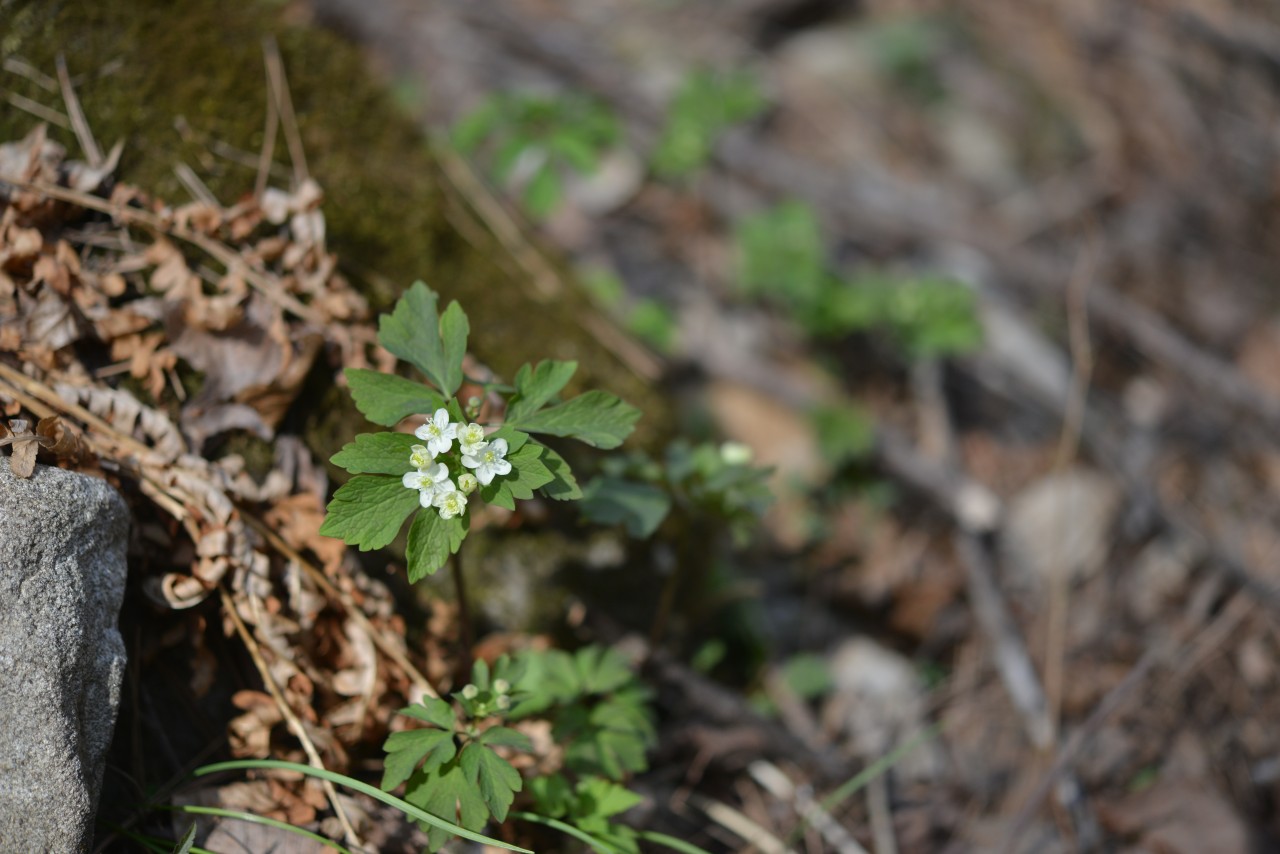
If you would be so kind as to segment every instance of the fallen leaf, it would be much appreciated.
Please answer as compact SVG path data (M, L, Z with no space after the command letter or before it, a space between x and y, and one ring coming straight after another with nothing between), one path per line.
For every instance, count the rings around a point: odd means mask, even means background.
M8 438L11 443L11 470L14 475L21 478L29 478L33 475L39 445L37 437L30 430L29 422L25 419L16 418L9 421L9 434Z

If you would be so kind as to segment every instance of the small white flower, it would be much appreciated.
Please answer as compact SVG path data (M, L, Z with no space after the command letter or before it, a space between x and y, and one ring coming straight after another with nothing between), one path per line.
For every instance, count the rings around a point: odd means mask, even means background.
M416 444L411 447L410 462L417 470L422 471L431 466L433 456L425 446Z
M461 451L463 455L476 455L486 444L484 428L476 423L470 423L459 429L456 437L460 443Z
M437 494L447 491L451 492L455 490L454 484L448 477L448 469L444 463L439 463L421 470L406 473L402 478L402 482L405 487L420 490L420 502L423 507L431 507Z
M479 693L478 687L473 684L468 684L462 688L461 693L464 698L469 699L475 699Z
M508 681L500 678L494 680L492 686L495 693L500 694L507 694L510 690L510 685Z
M457 489L466 495L469 495L477 489L479 484L477 477L470 472L464 472L458 476Z
M504 459L508 449L507 440L499 438L487 444L474 455L464 454L462 458L463 465L469 468L475 469L475 474L480 484L487 485L491 483L495 475L504 475L509 474L512 468L511 463Z
M432 503L439 511L441 518L450 519L464 514L467 504L467 497L461 492L454 489L437 493L434 497Z
M440 407L430 419L415 431L415 436L427 443L427 448L433 458L450 450L453 441L456 437L458 425L449 421L449 415L446 409Z
M496 698L496 705L499 710L506 711L510 709L511 703L511 698L503 693Z

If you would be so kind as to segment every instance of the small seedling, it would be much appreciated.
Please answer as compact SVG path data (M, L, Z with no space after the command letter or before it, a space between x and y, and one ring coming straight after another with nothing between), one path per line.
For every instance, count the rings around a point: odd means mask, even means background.
M454 126L451 137L458 151L486 163L495 179L507 185L522 188L522 199L527 212L536 219L544 219L556 209L563 195L562 174L566 171L587 175L595 172L603 155L620 141L621 133L613 112L596 100L580 95L547 96L522 93L501 93L491 96Z
M665 129L651 157L652 168L659 177L670 179L685 179L702 169L707 163L717 140L722 133L735 124L751 119L763 111L767 103L753 76L744 72L724 73L699 70L690 73L684 80L669 107Z

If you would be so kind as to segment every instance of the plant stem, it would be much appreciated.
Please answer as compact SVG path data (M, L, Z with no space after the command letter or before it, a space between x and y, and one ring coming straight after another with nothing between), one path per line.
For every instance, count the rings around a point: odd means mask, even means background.
M463 679L469 678L472 663L473 631L465 581L462 571L461 562L458 556L454 556L449 561L455 587L458 611L461 650L460 669Z

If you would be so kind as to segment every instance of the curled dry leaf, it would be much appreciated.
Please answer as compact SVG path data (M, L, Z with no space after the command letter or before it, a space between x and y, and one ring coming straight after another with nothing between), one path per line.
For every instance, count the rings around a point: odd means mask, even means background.
M65 426L58 416L48 416L40 420L35 431L41 445L58 458L74 465L79 465L91 457L89 450L80 437Z

